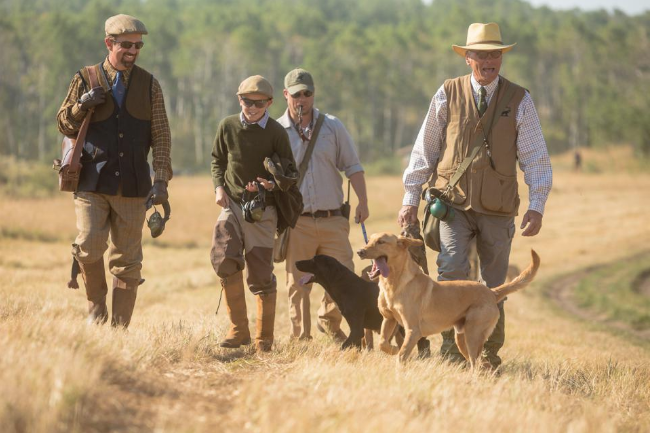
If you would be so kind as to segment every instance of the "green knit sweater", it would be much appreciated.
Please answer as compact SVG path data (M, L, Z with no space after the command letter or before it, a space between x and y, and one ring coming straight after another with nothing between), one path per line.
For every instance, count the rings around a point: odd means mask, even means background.
M224 186L226 192L236 203L240 203L247 183L255 180L259 177L271 180L273 176L264 168L264 159L271 156L275 153L281 158L290 159L295 164L288 136L284 128L275 119L269 118L265 129L256 124L243 127L239 114L226 117L220 122L213 146L211 168L214 187ZM267 195L267 204L274 204L273 191L269 191Z

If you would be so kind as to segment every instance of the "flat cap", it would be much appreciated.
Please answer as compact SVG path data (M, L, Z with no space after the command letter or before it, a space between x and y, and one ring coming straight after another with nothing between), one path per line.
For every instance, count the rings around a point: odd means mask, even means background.
M314 83L312 75L307 71L301 68L296 68L288 73L285 77L284 81L284 85L287 90L290 94L294 94L302 90L308 90L314 93Z
M249 77L242 81L238 89L237 95L242 95L246 94L259 93L264 95L270 98L273 98L273 88L270 82L260 75L255 75Z
M135 17L123 14L119 14L108 18L105 23L105 31L106 35L137 34L149 34L143 22L135 18Z

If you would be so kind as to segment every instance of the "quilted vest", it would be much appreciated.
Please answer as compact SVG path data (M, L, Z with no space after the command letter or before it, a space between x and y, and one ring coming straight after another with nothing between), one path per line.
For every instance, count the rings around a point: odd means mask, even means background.
M90 191L116 196L121 186L121 195L125 197L146 197L152 186L149 163L147 159L151 143L152 90L153 76L142 68L133 66L123 104L119 107L112 96L106 74L101 63L95 66L100 83L107 93L106 102L96 107L90 123L81 159L82 167L78 191ZM85 68L79 72L85 83L90 83Z

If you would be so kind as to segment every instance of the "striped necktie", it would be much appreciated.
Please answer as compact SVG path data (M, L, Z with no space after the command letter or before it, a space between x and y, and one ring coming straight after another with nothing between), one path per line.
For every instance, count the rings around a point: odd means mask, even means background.
M487 92L485 88L486 87L481 86L479 90L479 97L478 106L479 116L480 114L481 118L487 109Z
M125 92L125 88L122 79L123 75L122 71L118 71L114 82L112 88L113 95L119 107L121 108L123 101Z

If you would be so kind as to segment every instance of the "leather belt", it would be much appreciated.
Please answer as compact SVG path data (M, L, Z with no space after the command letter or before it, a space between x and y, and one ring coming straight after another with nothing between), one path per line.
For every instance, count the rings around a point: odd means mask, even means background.
M341 210L340 209L336 209L334 210L320 210L313 212L306 212L301 214L301 216L305 216L315 218L322 218L334 216L342 216Z

